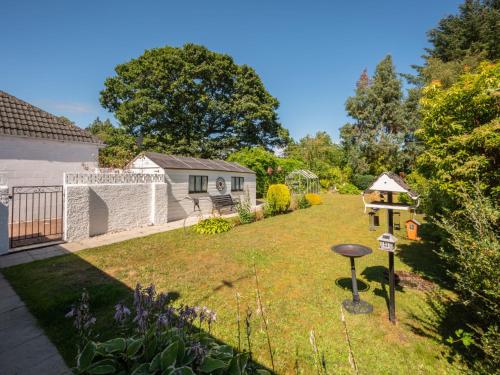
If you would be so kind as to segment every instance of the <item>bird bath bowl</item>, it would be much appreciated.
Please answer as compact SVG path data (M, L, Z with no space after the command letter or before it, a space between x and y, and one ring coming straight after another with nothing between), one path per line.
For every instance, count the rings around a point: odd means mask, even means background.
M331 250L338 254L350 258L352 283L353 299L351 300L344 300L342 303L343 307L350 313L355 314L365 314L373 312L373 305L361 300L359 296L356 276L355 263L355 259L372 253L372 249L363 245L355 244L340 244L332 246Z

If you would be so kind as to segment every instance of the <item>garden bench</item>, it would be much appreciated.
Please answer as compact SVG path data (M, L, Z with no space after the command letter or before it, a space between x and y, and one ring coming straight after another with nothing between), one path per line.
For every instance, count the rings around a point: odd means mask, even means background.
M213 208L212 211L217 210L221 215L221 209L225 208L226 207L230 207L231 211L233 209L237 202L238 201L234 200L230 194L227 194L223 195L211 195L210 198L211 199Z

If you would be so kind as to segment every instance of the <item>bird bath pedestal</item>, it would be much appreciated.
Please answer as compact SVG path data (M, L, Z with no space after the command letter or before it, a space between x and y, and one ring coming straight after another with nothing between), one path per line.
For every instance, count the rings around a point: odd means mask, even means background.
M373 312L373 305L361 300L359 296L356 276L355 263L355 259L372 253L372 249L363 245L355 244L340 244L332 246L332 251L345 257L349 257L351 266L352 288L353 296L353 300L344 300L342 303L343 307L351 314L365 314Z

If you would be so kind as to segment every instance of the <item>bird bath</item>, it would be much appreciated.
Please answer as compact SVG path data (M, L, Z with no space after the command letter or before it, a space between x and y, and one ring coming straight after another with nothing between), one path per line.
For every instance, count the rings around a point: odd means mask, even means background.
M363 245L355 244L340 244L332 246L331 250L338 254L349 258L351 266L352 288L353 296L353 300L345 300L341 303L347 311L353 314L362 314L371 313L373 310L373 305L361 300L359 296L356 276L355 263L355 259L372 253L372 249Z

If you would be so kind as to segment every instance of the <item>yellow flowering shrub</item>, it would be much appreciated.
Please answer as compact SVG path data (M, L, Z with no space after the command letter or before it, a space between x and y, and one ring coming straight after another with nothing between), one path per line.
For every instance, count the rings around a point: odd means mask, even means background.
M318 205L322 203L322 200L319 194L309 193L305 195L306 200L312 205Z

